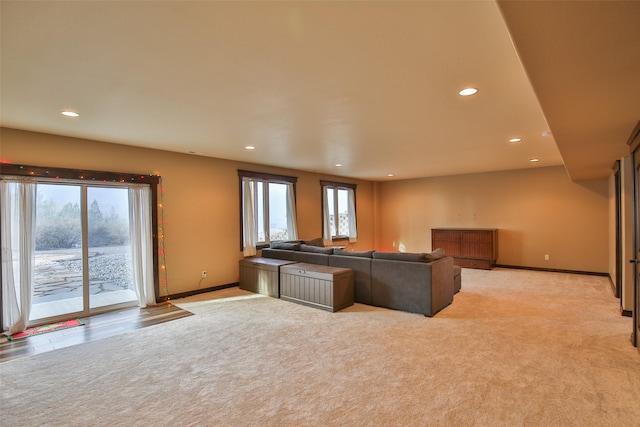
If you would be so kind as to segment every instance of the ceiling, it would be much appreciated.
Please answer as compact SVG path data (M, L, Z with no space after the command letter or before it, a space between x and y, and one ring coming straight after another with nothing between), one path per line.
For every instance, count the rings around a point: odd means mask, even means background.
M492 2L488 1L360 2L132 2L1 1L1 125L7 127L371 180L387 180L564 165L573 180L608 177L613 161L628 154L627 140L640 115L640 2ZM457 92L470 85L480 90L475 96L461 97ZM77 111L81 116L70 119L59 114L64 110ZM507 142L512 137L524 138L517 144Z

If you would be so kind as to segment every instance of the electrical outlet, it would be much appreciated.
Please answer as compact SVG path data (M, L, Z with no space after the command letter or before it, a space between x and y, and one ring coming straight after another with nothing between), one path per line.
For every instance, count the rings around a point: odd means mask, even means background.
M549 260L549 256L550 255L546 254L545 253L544 258L547 262Z
M207 276L207 272L203 270L201 276L202 278L206 278Z

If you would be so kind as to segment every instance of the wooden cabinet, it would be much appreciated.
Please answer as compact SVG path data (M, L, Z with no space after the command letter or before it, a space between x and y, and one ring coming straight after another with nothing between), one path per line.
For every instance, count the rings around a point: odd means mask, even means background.
M464 268L489 269L495 266L497 255L497 229L467 229L440 228L436 229L432 229L432 249L441 248L445 251L445 254L454 258L454 264Z

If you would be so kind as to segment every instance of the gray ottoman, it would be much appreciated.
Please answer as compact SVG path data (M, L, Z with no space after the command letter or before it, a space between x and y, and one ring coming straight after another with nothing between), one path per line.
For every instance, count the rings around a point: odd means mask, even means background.
M461 267L455 265L453 266L454 270L454 294L460 291L461 289Z

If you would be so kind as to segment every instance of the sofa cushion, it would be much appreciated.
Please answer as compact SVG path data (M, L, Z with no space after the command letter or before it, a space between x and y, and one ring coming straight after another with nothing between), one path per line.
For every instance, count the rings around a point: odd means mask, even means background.
M424 255L428 262L434 261L442 258L446 256L445 253L444 249L440 248L438 248L429 253L424 254Z
M275 249L297 250L300 250L300 246L301 246L299 242L294 243L292 242L273 242L270 244L270 248Z
M306 240L302 240L301 243L312 246L321 247L325 247L324 242L322 238L314 238L316 239Z
M357 257L372 258L373 256L374 250L362 251L348 251L343 249L335 248L333 250L333 255L348 256Z
M333 250L332 248L328 248L315 246L312 245L302 244L300 246L300 251L305 252L310 252L324 254L328 255L332 254Z
M374 259L382 259L399 261L422 262L427 262L427 260L424 253L412 253L390 252L382 252L376 251L372 254Z

